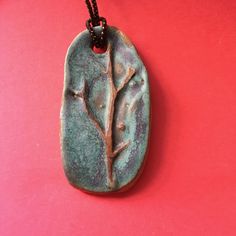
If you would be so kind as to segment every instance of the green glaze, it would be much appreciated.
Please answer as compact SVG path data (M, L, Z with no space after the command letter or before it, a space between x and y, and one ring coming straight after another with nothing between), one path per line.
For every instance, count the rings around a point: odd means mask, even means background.
M61 141L64 171L70 183L74 186L88 192L97 193L103 193L126 190L133 183L142 169L148 144L150 107L148 78L146 70L134 47L124 34L114 27L108 27L107 35L108 41L108 48L106 52L102 54L98 54L94 53L90 46L90 36L87 30L78 35L69 47L65 63L65 76L62 109L61 110ZM112 139L112 144L111 151L114 155L113 159L109 159L108 150L108 144ZM110 133L112 132L111 139L104 139L103 133L107 138L109 135L109 125L111 126ZM109 160L112 160L111 169L109 173ZM114 98L112 103L112 95Z

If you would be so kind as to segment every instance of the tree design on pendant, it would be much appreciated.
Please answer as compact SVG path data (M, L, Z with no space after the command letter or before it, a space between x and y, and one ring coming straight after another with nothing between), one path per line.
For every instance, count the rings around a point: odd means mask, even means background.
M83 85L81 90L77 91L72 91L74 97L82 100L84 107L85 111L90 119L93 123L102 138L105 145L106 152L107 174L108 187L111 189L115 188L115 182L113 176L112 166L115 159L119 154L121 152L128 147L130 141L124 141L120 143L117 147L113 148L113 125L115 106L116 99L118 94L128 83L131 79L135 73L135 69L129 67L125 78L118 88L116 88L113 79L112 67L111 56L111 48L109 44L108 51L108 55L109 59L107 71L105 73L107 74L107 78L109 82L109 87L111 92L108 101L108 117L106 125L105 130L102 129L99 123L94 116L90 111L88 107L87 100L88 100L86 94L87 89L86 84L86 80L83 80ZM124 124L120 124L121 127L118 127L122 130L124 130Z

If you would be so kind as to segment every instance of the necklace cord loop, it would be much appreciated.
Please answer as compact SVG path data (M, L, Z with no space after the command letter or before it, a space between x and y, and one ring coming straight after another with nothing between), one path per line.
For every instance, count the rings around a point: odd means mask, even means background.
M92 46L94 46L97 48L104 48L106 44L106 38L107 22L105 18L99 16L99 13L96 0L85 0L89 13L90 17L91 18L86 21L86 27L88 30L90 34L92 43ZM103 30L99 33L95 33L94 28L94 27L102 25L101 26Z

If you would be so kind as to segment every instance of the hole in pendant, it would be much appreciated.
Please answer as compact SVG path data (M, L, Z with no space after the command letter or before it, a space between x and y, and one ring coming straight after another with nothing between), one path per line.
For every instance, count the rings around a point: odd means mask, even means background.
M98 48L94 46L92 49L95 53L100 54L102 54L106 52L107 48L106 46L102 48Z

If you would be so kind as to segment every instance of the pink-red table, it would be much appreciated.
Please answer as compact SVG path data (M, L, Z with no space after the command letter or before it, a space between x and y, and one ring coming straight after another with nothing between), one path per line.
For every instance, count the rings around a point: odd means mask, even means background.
M0 6L0 159L0 236L87 236L100 235L147 236L151 235L196 236L232 236L236 235L236 95L236 0L198 0L118 1L98 0L101 15L107 18L109 24L116 26L125 32L136 46L147 67L150 78L152 106L152 131L150 139L150 149L144 173L134 188L126 193L111 197L99 197L85 194L71 187L67 182L62 169L59 140L59 116L63 82L63 65L67 48L75 36L85 28L84 24L88 14L83 0L38 1L32 0L2 0Z

